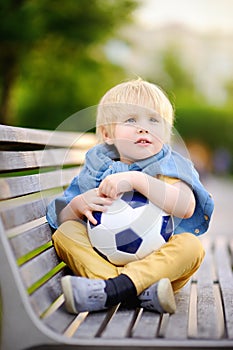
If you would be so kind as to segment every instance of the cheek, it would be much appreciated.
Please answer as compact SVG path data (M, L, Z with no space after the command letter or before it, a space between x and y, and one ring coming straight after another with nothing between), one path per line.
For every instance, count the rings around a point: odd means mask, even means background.
M130 128L121 127L120 125L118 126L116 126L115 130L114 137L116 141L123 140L121 141L128 140L132 137L131 136L132 132L131 132Z
M115 140L115 143L114 143L116 147L118 150L118 151L122 152L128 150L130 146L129 140L128 139L124 139L123 138Z
M155 138L158 142L163 142L163 141L165 137L165 130L164 125L161 125L154 130L153 131L152 133Z

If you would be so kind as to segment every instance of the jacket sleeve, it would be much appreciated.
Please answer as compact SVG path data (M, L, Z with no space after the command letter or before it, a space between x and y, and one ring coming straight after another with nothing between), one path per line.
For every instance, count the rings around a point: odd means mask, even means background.
M49 224L53 229L57 229L60 224L59 219L59 215L60 213L65 207L73 198L81 193L80 190L78 182L78 176L76 176L72 181L68 188L65 190L62 196L58 197L48 204L47 208L46 217L47 220Z

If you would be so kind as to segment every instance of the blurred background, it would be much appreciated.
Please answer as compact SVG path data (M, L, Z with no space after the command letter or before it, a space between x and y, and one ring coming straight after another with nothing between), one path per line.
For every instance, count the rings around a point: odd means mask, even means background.
M175 127L187 145L192 159L203 177L210 173L220 176L233 176L233 139L232 135L233 125L233 23L232 19L233 7L233 0L63 0L1 0L0 9L0 123L9 125L47 129L56 129L66 118L80 110L97 104L102 95L110 88L119 82L139 76L161 86L167 93L176 111ZM79 122L81 132L87 130L85 118Z

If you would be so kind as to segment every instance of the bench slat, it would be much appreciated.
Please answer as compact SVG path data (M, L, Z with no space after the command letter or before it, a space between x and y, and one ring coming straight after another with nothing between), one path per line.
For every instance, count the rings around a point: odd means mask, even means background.
M64 337L65 336L69 338L73 337L74 334L77 329L83 322L87 316L88 314L88 312L82 312L77 315L73 321L69 326L64 333ZM89 337L88 339L90 339Z
M5 178L0 178L0 186L1 190L0 195L0 200L12 198L22 196L28 194L45 190L57 187L64 187L68 186L72 179L79 173L80 169L79 167L74 167L76 168L71 168L60 170L51 171L46 173L35 174L26 176L20 176Z
M20 268L20 272L26 288L28 288L38 281L45 275L48 273L60 263L60 261L55 252L54 246L43 253L32 260L26 263Z
M136 322L132 330L132 337L135 338L147 339L151 339L155 338L158 332L159 327L160 323L160 318L161 318L159 314L155 313L145 310L141 309Z
M216 243L215 250L216 267L220 284L224 307L227 332L229 339L233 339L233 281L233 275L230 256L229 255L229 248L226 241L222 239L218 239Z
M113 313L114 313L114 308L112 308L106 311L102 311L90 313L88 315L85 319L79 326L76 330L73 335L74 338L78 338L82 339L89 338L89 339L94 338L101 335L101 330L103 327L103 330L111 318Z
M187 333L189 321L189 307L190 301L191 283L187 283L179 292L175 296L176 300L177 308L176 312L170 316L167 328L165 334L165 338L170 339L186 339L187 337Z
M72 323L75 319L76 315L71 314L66 311L65 308L64 304L61 304L63 305L48 317L44 318L42 318L42 322L48 327L53 330L57 333L63 334L66 330Z
M16 152L4 152L4 151L0 153L0 171L12 171L30 169L35 169L45 167L52 167L70 165L78 165L83 163L85 156L86 151L82 150L76 151L77 150L57 149L49 149L40 151Z
M10 243L13 249L16 259L20 259L19 258L28 254L34 251L50 241L51 241L51 233L52 235L51 229L47 222L41 225L33 228L15 237L10 240Z
M218 339L220 337L219 332L217 312L216 307L213 286L213 277L212 273L213 267L212 256L210 251L211 247L207 246L206 249L207 253L202 264L199 269L196 275L197 277L197 309L198 307L197 316L197 320L198 338L214 339ZM208 319L208 322L205 321Z
M131 310L123 309L121 309L120 313L118 308L118 312L115 313L103 331L101 335L102 338L106 338L110 339L112 338L117 339L126 338L131 334L131 330L136 318L137 314L135 314L135 310Z
M0 125L0 142L8 143L10 145L12 142L15 146L16 143L20 144L20 143L28 145L42 145L56 146L85 148L89 148L96 143L96 138L95 134L91 133L69 132L56 131L56 132L45 130L28 129L17 127L13 127L4 125Z
M10 203L5 203L1 206L0 202L0 216L6 230L9 230L20 225L22 225L37 219L44 217L46 214L46 208L49 202L53 200L53 199L61 194L60 192L52 191L45 194L34 196L20 197L20 200L14 202L14 198ZM31 197L31 202L29 201Z
M45 284L38 288L34 293L29 296L32 307L39 317L42 317L43 313L45 313L51 306L60 296L62 294L62 290L60 281L61 279L65 274L65 269L63 269L63 270L59 272L54 276Z

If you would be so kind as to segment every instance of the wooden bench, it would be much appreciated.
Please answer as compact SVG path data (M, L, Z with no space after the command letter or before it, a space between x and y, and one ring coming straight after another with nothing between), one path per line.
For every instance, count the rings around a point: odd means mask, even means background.
M66 273L67 266L57 258L51 239L51 231L45 217L47 203L60 194L80 168L83 161L86 150L95 143L95 136L76 133L53 132L12 127L1 125L0 130L0 167L1 171L0 186L0 255L1 331L2 350L43 349L136 349L165 349L176 348L183 349L202 348L233 348L233 276L232 271L233 249L233 241L227 241L222 238L212 241L210 232L201 238L206 248L206 256L203 264L198 272L181 292L176 295L177 311L172 315L161 315L140 309L130 310L118 306L106 311L73 315L66 312L59 279Z

